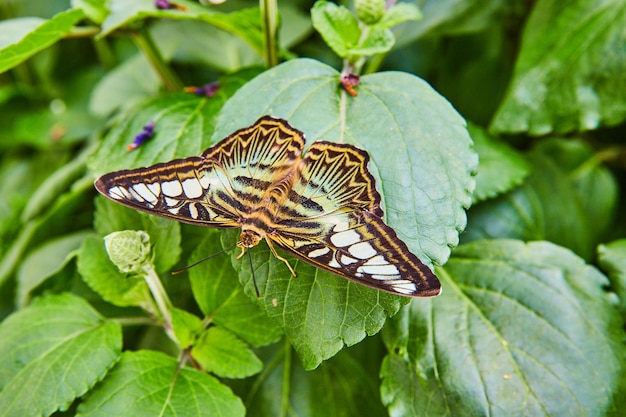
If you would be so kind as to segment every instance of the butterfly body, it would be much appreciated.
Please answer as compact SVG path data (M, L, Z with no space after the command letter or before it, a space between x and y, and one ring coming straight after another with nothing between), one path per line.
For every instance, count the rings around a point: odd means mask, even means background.
M401 295L419 297L436 296L440 291L440 284L434 274L420 261L382 220L383 213L373 177L367 170L369 157L366 152L351 145L319 141L312 143L303 157L304 135L283 120L264 116L251 126L237 131L203 152L201 156L176 160L147 167L110 173L96 180L95 185L99 192L111 199L132 208L192 224L210 227L240 227L242 231L237 245L244 251L265 240L275 256L284 261L294 275L294 271L287 261L276 253L274 244L295 256L319 268L368 286Z

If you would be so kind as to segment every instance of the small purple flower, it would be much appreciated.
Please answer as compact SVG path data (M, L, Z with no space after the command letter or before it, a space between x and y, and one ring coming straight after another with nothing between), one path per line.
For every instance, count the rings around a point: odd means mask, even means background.
M168 0L155 0L155 6L159 9L164 10L173 9L177 9L182 11L186 11L188 9L184 6L181 6Z
M217 92L219 90L220 86L219 82L212 82L201 87L191 86L183 88L185 92L193 93L193 94L204 97L210 97L214 96Z
M133 143L127 146L128 151L132 151L144 143L144 142L153 137L154 133L155 123L156 122L152 121L144 126L142 130L139 134L135 136Z

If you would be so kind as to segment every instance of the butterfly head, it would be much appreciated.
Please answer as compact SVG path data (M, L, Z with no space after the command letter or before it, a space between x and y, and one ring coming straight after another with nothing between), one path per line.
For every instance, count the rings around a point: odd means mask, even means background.
M260 242L263 237L260 234L253 230L243 230L240 235L239 240L236 245L241 248L242 252L237 258L238 260L242 257L245 252L245 249L251 248L255 246Z

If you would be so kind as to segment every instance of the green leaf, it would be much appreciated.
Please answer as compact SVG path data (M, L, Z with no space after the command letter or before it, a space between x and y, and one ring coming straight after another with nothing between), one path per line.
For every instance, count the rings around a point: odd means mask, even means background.
M324 140L355 145L368 151L371 158L368 167L376 179L387 221L423 261L430 264L424 254L439 264L444 264L450 253L450 246L458 245L458 231L464 229L466 216L462 207L470 205L474 183L473 174L478 162L464 121L447 101L420 78L401 72L384 72L361 77L358 97L341 102L340 98L339 73L326 65L309 59L297 59L285 63L265 72L241 88L227 103L219 115L217 129L213 135L215 142L242 127L251 124L261 115L267 114L283 118L306 135L308 145L317 140ZM398 152L389 152L390 142Z
M40 298L29 307L8 317L0 326L0 388L0 416L19 416L23 417L49 415L56 410L66 410L75 399L83 395L100 380L117 360L120 354L122 341L120 326L114 322L107 322L82 299L68 294Z
M137 106L143 101L156 95L161 87L161 81L156 71L144 54L138 54L127 59L115 68L108 72L97 82L90 99L89 108L93 113L103 117L113 113L117 110L127 111Z
M566 140L558 139L547 139L540 142L535 150L549 156L561 169L567 173L580 199L581 207L587 219L593 219L591 229L593 243L603 240L605 234L610 233L615 216L618 203L619 193L617 181L610 169L603 165L602 155L585 140L571 138Z
M626 317L626 239L621 239L598 246L598 261L602 269L606 271L611 281L612 288L619 297L619 304L622 317Z
M140 306L148 311L152 311L152 298L145 281L141 277L124 275L111 261L106 252L103 239L98 236L91 236L84 241L78 256L77 267L82 278L88 286L108 302L121 307L130 306Z
M296 128L304 132L309 144L320 139L353 144L368 151L371 157L369 169L377 179L377 188L381 193L387 222L415 254L429 265L429 258L444 264L452 247L458 243L458 233L465 225L464 206L469 205L477 159L471 148L471 141L462 119L446 101L419 78L400 72L379 73L362 77L358 97L341 102L338 87L339 74L330 67L308 59L293 60L267 71L240 89L222 109L215 137L220 138L252 122L264 114L285 118ZM306 368L312 368L341 349L344 344L351 345L380 330L387 316L395 314L401 305L399 297L380 293L290 259L291 265L295 265L298 278L292 278L285 265L271 256L263 243L252 250L254 272L262 295L262 306L281 326L303 360ZM234 261L248 295L256 299L248 262ZM398 152L389 152L390 142Z
M36 17L20 17L18 18L10 19L0 22L0 33L2 33L2 37L0 37L0 50L2 50L8 46L16 43L23 39L27 35L41 25L47 21L45 19Z
M82 10L67 10L56 15L51 19L46 21L37 27L33 29L32 20L29 21L31 30L24 36L23 29L13 30L13 35L10 42L1 42L0 57L0 74L25 61L36 53L48 47L56 42L71 31L74 25L84 16ZM18 25L12 25L13 29Z
M362 361L350 355L354 349L344 350L335 357L322 364L315 371L305 371L287 343L271 346L269 352L265 352L266 369L258 377L243 381L234 381L235 392L249 393L246 403L248 417L285 416L313 417L322 416L347 417L361 416L374 417L384 417L388 416L380 401L378 390L377 375L379 364ZM376 372L368 372L368 368L376 368Z
M393 47L395 40L393 33L388 29L375 25L364 31L366 36L354 47L348 49L348 55L358 55L367 56L387 52Z
M152 249L152 257L156 269L158 273L168 272L178 262L181 251L180 223L171 220L144 214L122 206L103 197L98 197L95 204L96 208L94 223L96 230L103 236L117 231L130 230L141 230L149 233Z
M410 3L398 3L393 7L404 7L416 5L421 9L420 17L424 16L419 22L402 25L394 30L399 44L405 45L417 39L429 37L439 37L453 35L460 35L479 32L497 25L507 12L513 14L508 10L518 7L516 2L503 2L499 0L419 0L414 0ZM397 14L402 15L405 10L398 10ZM392 12L393 6L388 13Z
M183 6L188 10L182 11L174 9L162 10L156 8L153 0L137 0L130 2L123 0L111 0L108 5L110 12L102 24L102 31L98 37L110 35L113 31L129 26L137 21L152 18L159 18L177 20L203 21L227 32L235 34L244 40L256 51L261 54L263 50L263 40L261 26L260 13L258 8L243 9L230 13L224 13L216 12L209 8L188 0L176 0L177 5Z
M106 17L109 13L106 0L71 0L71 4L73 8L80 9L84 12L85 16L89 18L92 21L97 24L102 24Z
M530 169L530 165L526 159L522 155L505 143L489 136L487 133L476 125L470 124L468 128L475 145L475 149L479 156L480 163L476 180L476 188L473 195L473 201L474 203L495 197L521 184L524 179L528 176Z
M311 17L313 26L320 34L328 46L339 56L345 59L349 54L349 50L357 46L361 33L358 22L356 18L349 9L326 1L317 1L311 10Z
M171 308L170 312L172 317L172 328L180 347L185 349L192 345L200 333L204 330L202 320L196 316L184 310L176 308Z
M578 146L563 140L548 140L538 146L529 154L528 159L532 166L532 172L524 184L507 194L481 204L472 209L468 229L463 236L465 242L488 238L514 238L524 240L548 240L569 248L587 260L592 256L596 244L606 232L614 216L616 193L615 183L610 172L600 165L587 166L585 162L595 154L588 148L583 149Z
M231 265L230 260L226 253L194 267L189 270L189 277L194 296L203 313L210 318L212 322L229 331L253 346L262 346L277 341L282 333L279 327L271 320L267 316L263 310L247 296L243 293L243 287L237 279L237 273ZM217 253L223 249L220 243L220 233L209 229L205 238L198 244L198 248L194 252L187 263L192 264L200 259ZM232 246L237 240L237 236L233 233L224 233L226 246ZM229 242L227 237L233 237Z
M264 242L250 251L252 259L252 271L248 262L236 259L236 254L232 254L232 262L239 270L239 276L246 292L251 298L257 300L253 285L253 270L261 295L260 304L270 318L279 325L297 352L306 370L315 369L322 361L333 356L346 345L351 346L361 341L365 336L377 333L384 323L386 318L397 313L404 299L398 296L374 290L317 269L300 261L290 260L298 276L294 278L283 262L276 260Z
M626 119L626 107L624 103L623 87L626 82L626 51L619 47L624 41L623 29L626 25L626 0L614 0L600 2L589 0L575 0L564 10L562 1L554 0L543 0L537 2L526 24L511 86L492 122L490 129L497 132L527 132L533 135L543 135L552 132L584 131L617 124Z
M263 364L259 358L249 349L247 345L233 334L226 330L220 327L210 327L201 334L191 350L192 357L207 371L221 377L230 378L245 378L260 372L263 368Z
M178 362L160 352L145 351L125 352L120 361L109 373L104 381L95 388L79 406L77 416L83 417L116 416L151 417L155 416L170 417L181 416L190 417L211 416L244 417L245 409L240 399L235 396L230 389L211 376L189 368L178 369Z
M219 78L220 87L216 94L209 98L202 98L192 94L175 93L162 95L146 102L126 119L115 126L105 138L98 149L88 161L88 168L97 175L116 170L145 166L178 158L198 155L210 145L215 123L215 116L229 97L243 84L258 72L247 70ZM151 139L130 153L126 148L150 121L155 121L154 135ZM123 89L126 84L122 83L115 88ZM115 87L108 85L107 89Z
M608 282L607 278L569 251L547 242L525 243L510 240L479 241L459 247L440 275L444 289L441 296L431 300L415 300L402 318L395 320L386 335L386 342L390 352L383 365L381 393L391 415L413 416L450 415L605 415L608 410L621 410L624 396L620 383L624 370L625 358L623 323L604 288Z
M58 197L61 194L69 189L71 185L84 175L86 170L85 163L87 157L93 150L92 146L82 152L68 163L64 164L60 168L49 175L31 196L21 216L22 223L25 223L42 214Z
M75 255L81 244L87 237L92 235L92 231L82 231L73 233L54 239L52 239L30 253L26 259L22 262L18 271L17 280L17 299L18 305L23 306L27 303L33 290L62 269Z
M419 21L423 16L416 4L407 3L396 3L388 9L381 19L377 24L379 26L383 28L390 29L395 26L408 21Z

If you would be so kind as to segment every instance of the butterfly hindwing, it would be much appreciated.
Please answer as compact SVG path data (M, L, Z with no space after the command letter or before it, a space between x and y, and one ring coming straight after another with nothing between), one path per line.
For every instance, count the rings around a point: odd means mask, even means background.
M308 150L302 164L299 179L293 186L292 197L286 203L283 212L290 214L278 223L277 233L268 237L296 256L320 268L368 286L393 293L412 296L435 296L441 291L439 281L427 266L418 259L397 236L394 230L385 224L382 219L383 212L380 207L380 197L375 188L375 180L367 170L368 153L349 145L315 142Z

